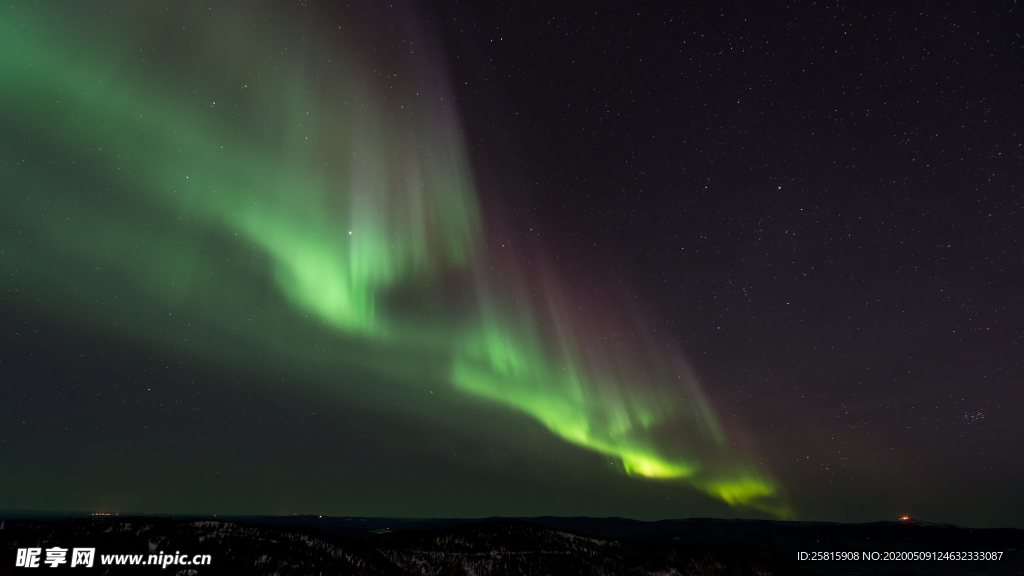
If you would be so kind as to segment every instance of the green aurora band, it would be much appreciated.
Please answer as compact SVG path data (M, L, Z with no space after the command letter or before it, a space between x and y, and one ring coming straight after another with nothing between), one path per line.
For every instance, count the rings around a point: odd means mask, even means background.
M316 24L298 9L183 5L171 9L132 2L116 8L14 6L0 14L0 105L4 110L0 148L0 270L19 281L10 296L41 310L63 311L89 326L175 350L188 349L224 362L285 362L298 367L333 362L391 376L397 386L442 380L471 397L520 410L569 443L613 457L630 476L680 481L733 505L790 516L773 481L730 441L681 355L651 336L633 314L607 312L617 306L574 299L555 267L499 263L486 249L484 223L455 108L442 65L409 15L381 23L380 35ZM325 333L336 339L311 357L309 341L324 342ZM324 387L344 386L333 378Z

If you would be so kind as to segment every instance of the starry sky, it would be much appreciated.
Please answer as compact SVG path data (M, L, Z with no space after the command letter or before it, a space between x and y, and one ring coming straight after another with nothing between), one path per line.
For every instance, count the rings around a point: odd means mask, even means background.
M816 3L714 6L436 2L289 2L28 4L4 7L0 21L0 389L0 508L131 512L436 517L583 515L652 519L700 516L865 521L903 516L978 526L1024 526L1024 463L1021 286L1024 135L1021 10L1013 4L868 8Z

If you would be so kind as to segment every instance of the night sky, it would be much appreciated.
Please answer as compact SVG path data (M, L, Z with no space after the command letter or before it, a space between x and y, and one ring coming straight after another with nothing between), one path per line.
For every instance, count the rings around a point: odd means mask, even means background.
M606 3L358 2L17 3L0 11L0 509L173 513L436 517L579 515L658 519L702 516L844 521L914 518L979 526L1024 526L1024 309L1024 237L1024 9L1014 3L877 5L725 3L705 6Z

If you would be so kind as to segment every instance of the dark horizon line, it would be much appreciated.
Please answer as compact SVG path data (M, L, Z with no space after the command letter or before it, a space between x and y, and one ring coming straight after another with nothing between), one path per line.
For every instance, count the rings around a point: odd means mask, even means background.
M980 527L924 520L912 517L855 522L827 520L786 520L763 518L719 518L703 516L646 520L617 516L566 516L554 515L532 516L494 516L470 518L464 517L413 517L391 516L345 516L298 513L289 515L257 514L164 513L160 512L113 512L55 511L24 509L0 509L0 520L43 520L55 517L78 518L104 518L108 517L222 520L239 520L304 518L381 521L389 520L410 521L452 521L462 523L479 523L505 520L524 521L547 519L580 520L615 520L647 524L654 524L662 522L695 522L700 521L723 522L766 522L793 525L801 524L832 525L866 525L884 523L909 524L981 530L996 529L1024 529L1016 526Z

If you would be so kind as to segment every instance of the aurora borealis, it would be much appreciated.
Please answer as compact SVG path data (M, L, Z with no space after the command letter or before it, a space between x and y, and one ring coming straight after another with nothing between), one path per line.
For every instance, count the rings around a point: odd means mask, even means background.
M939 294L955 276L935 251L948 244L942 214L969 209L914 193L862 192L879 182L895 182L926 153L847 152L908 145L887 115L876 128L827 128L814 83L758 93L790 72L754 78L765 62L736 60L742 83L713 60L756 35L699 34L711 14L637 14L639 40L598 10L584 42L569 13L429 3L113 2L91 5L46 3L6 6L0 14L0 284L8 350L0 361L11 401L1 455L25 472L2 480L0 508L100 508L159 512L324 513L343 515L599 514L654 518L690 515L844 518L828 501L855 515L891 486L903 486L888 507L939 493L878 471L909 460L934 482L967 474L901 437L918 414L880 417L890 426L865 439L879 410L926 410L929 433L972 420L948 414L988 414L987 427L1009 403L998 384L983 395L960 394L942 373L973 380L1009 363L996 351L981 369L927 338L956 328L934 301L935 328L887 328L925 292ZM56 479L73 467L46 461L46 452L88 468L88 481L71 491ZM977 310L1005 310L1003 292L977 297ZM985 214L1020 214L1002 200L984 203ZM860 449L883 437L904 445L902 461L888 446ZM831 475L848 466L868 476L834 483ZM173 469L158 458L170 446L183 465ZM1013 341L999 326L973 337ZM1010 173L994 151L986 173ZM952 261L982 261L980 244ZM904 374L928 374L898 394ZM862 181L842 170L868 164ZM976 291L1013 288L1006 278ZM821 133L854 144L816 143ZM937 388L957 407L931 400ZM264 472L276 460L288 471Z
M188 332L198 309L211 334L227 334L239 356L269 355L305 366L323 388L343 389L353 384L324 374L297 350L296 318L315 320L342 337L325 349L321 364L344 363L392 376L395 386L444 386L530 416L564 441L609 456L630 476L675 480L732 504L786 514L771 479L731 445L693 375L656 340L597 305L584 310L555 288L559 272L553 267L496 264L486 246L487 234L445 72L428 41L404 43L393 38L366 40L344 27L335 31L271 10L243 15L239 6L196 24L198 3L168 19L164 8L124 7L120 26L133 32L98 41L99 29L70 24L92 19L89 15L12 10L4 20L4 106L25 143L7 149L9 206L7 231L36 239L27 243L9 234L5 242L6 265L24 278L24 293L43 296L34 305L44 309L86 299L97 303L82 315L117 335L147 339L152 346L183 346L228 363L222 344ZM155 334L148 330L157 315L184 316L186 326ZM25 145L48 166L13 163ZM638 343L608 342L607 336L627 329L637 334ZM252 259L252 268L225 272L223 262ZM400 367L408 354L430 359L427 366ZM281 24L269 31L261 15ZM190 47L184 52L166 50L170 44ZM379 48L387 56L363 57ZM596 325L583 317L607 317Z

